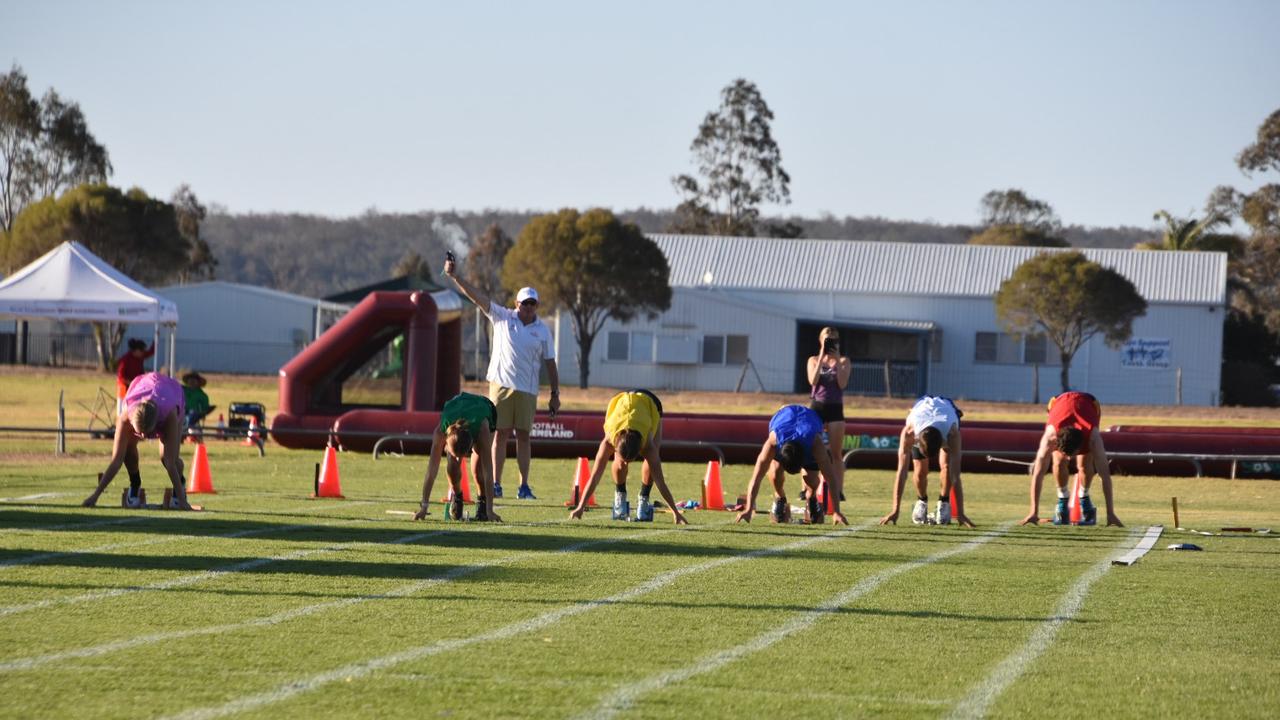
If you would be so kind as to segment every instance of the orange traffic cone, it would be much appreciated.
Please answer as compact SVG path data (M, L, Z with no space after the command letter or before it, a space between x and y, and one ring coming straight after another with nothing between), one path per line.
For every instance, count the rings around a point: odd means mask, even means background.
M949 502L951 506L951 512L953 517L957 517L963 509L959 507L957 503L956 488L954 482L950 489L949 498Z
M461 474L460 484L463 501L468 504L473 502L470 490L470 485L468 469L468 461L466 457L461 460L461 466L460 470ZM452 500L453 491L451 485L447 485L447 491L445 496L440 502L447 503Z
M563 503L567 507L576 507L583 491L590 482L590 465L588 459L584 457L580 457L577 464L574 481L573 482L570 500ZM587 506L592 507L598 507L597 503L594 496L594 491L587 500Z
M1069 514L1071 525L1077 525L1081 522L1082 512L1080 500L1082 490L1080 484L1078 474L1074 479L1073 488L1070 495L1069 506Z
M824 478L820 478L819 485L816 495L817 501L823 508L825 513L831 513L833 510L830 493L828 491L829 486L827 482Z
M316 490L312 497L345 498L341 490L336 450L331 444L326 447L323 463L318 467Z
M193 466L187 487L187 494L216 494L212 483L206 446L202 443L197 445L193 461Z
M242 444L246 446L255 446L257 443L259 435L259 430L256 416L251 415L249 424L248 433Z
M723 494L720 476L720 464L716 459L708 462L703 488L703 502L701 507L710 510L725 510Z

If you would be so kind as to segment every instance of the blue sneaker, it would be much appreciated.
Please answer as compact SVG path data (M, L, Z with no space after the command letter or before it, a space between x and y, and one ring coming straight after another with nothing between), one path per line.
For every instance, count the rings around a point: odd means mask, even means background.
M654 515L654 509L652 504L648 498L642 496L637 509L636 521L641 522L652 522Z
M1069 515L1068 502L1068 498L1059 498L1057 504L1052 521L1053 525L1066 525L1070 524L1070 519Z
M1096 525L1096 508L1092 502L1090 497L1086 495L1081 498L1081 520L1079 524L1082 526L1091 526Z
M493 490L494 498L503 498L503 490L500 484L495 483Z
M535 500L537 499L527 484L522 484L518 489L517 498L520 499ZM500 494L495 493L495 497L500 497Z

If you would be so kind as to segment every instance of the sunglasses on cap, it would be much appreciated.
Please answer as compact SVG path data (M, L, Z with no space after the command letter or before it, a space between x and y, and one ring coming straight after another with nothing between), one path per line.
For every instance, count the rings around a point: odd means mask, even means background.
M530 298L522 301L520 303L521 306L538 306L538 301L534 299Z

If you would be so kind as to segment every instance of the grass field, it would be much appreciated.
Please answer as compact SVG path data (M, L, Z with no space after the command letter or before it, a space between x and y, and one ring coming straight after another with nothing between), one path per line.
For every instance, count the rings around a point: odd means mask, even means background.
M54 457L51 437L0 435L0 718L630 717L1275 717L1279 708L1280 621L1272 611L1280 590L1280 482L1181 478L1116 478L1122 528L1015 527L1026 511L1026 476L967 475L968 510L978 529L876 525L888 505L890 477L885 471L850 470L846 528L731 523L729 513L691 511L691 527L677 529L663 514L652 524L612 522L605 507L576 522L565 519L573 466L570 460L534 460L533 481L539 501L500 500L503 524L446 523L441 508L417 524L402 513L415 509L425 459L340 455L344 500L308 500L317 453L268 446L266 457L231 441L208 445L216 495L194 496L205 512L128 511L112 506L125 482L116 482L96 510L78 507L110 450L106 441L74 436L68 456ZM60 386L87 393L98 374L29 372L0 375L0 402L16 424L40 424ZM1199 535L1167 528L1152 552L1131 568L1110 565L1153 524L1171 525L1170 496L1178 496L1183 526L1213 531L1225 526L1270 527L1277 533ZM670 463L667 471L677 498L698 498L704 466ZM268 399L264 380L226 378L213 402ZM153 446L144 450L143 482L156 499L164 487ZM727 493L741 493L750 468L730 465L722 472ZM1183 541L1199 544L1203 553L1165 550ZM734 395L722 403L745 409L747 401Z
M778 717L1029 717L1273 717L1280 703L1275 677L1280 622L1271 610L1280 589L1280 547L1273 536L1208 537L1168 530L1151 553L1133 567L1111 567L1109 558L1133 546L1146 525L1170 522L1169 496L1178 495L1184 526L1280 526L1280 485L1270 481L1118 478L1119 513L1129 528L1010 528L1025 511L1026 480L1019 476L968 476L966 486L977 529L874 525L886 508L889 478L885 472L850 471L850 528L730 524L727 512L691 512L692 527L611 522L606 508L570 523L562 506L572 475L571 461L534 460L535 501L503 500L501 526L445 522L439 509L423 523L386 512L413 510L423 459L341 455L344 500L307 500L317 453L269 448L267 458L232 442L209 445L216 495L196 497L207 509L197 514L121 510L106 501L96 510L77 507L105 459L105 441L59 460L8 440L0 452L0 717ZM669 471L678 498L697 497L703 467L673 463ZM740 492L749 469L735 465L723 471L727 491ZM152 494L162 490L157 462L142 471ZM1205 552L1167 552L1172 542L1196 542Z

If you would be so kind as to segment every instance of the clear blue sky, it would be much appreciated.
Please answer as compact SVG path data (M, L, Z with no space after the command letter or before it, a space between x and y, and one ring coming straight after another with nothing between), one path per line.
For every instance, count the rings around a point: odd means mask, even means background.
M385 211L519 209L673 207L678 201L669 178L692 169L688 147L704 114L716 106L720 89L739 76L757 83L776 116L774 132L793 182L790 212L974 223L980 196L993 188L1018 187L1052 204L1067 224L1150 226L1153 211L1190 212L1220 183L1253 188L1232 161L1280 101L1280 1L1199 2L746 2L241 2L0 0L0 62L21 64L38 94L50 87L79 102L116 168L111 182L166 197L184 181L203 199L235 211L291 211L346 217L372 207Z

